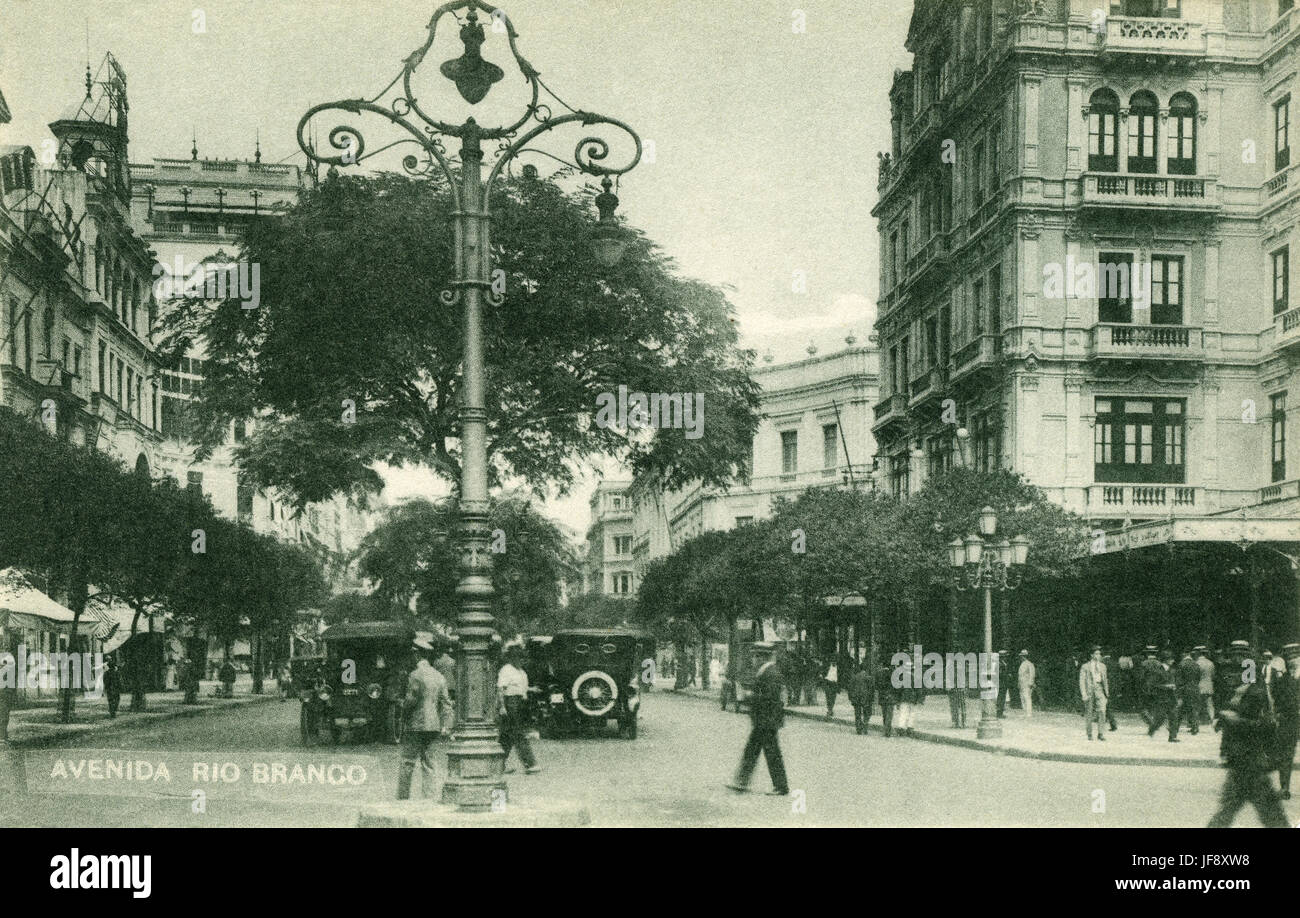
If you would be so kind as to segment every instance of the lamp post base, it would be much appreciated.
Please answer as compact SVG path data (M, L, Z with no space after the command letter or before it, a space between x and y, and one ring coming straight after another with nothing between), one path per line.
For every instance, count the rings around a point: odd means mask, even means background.
M990 739L1000 739L1002 735L1002 725L996 715L996 701L992 699L981 699L981 715L977 727L977 738L981 740Z
M441 802L467 812L497 810L508 805L507 787L504 776L505 752L496 739L464 739L456 737L447 751L448 774L442 788Z

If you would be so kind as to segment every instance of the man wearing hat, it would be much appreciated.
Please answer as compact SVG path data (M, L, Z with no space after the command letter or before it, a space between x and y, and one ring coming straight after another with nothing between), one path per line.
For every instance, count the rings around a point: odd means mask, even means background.
M1214 723L1214 706L1215 664L1210 658L1208 648L1204 645L1197 645L1193 650L1196 662L1200 672L1198 685L1199 703L1198 716L1203 716L1206 723Z
M1278 723L1276 760L1282 799L1291 799L1290 781L1300 733L1300 643L1289 643L1282 648L1282 655L1287 667L1285 674L1276 678L1273 688L1274 708Z
M727 787L738 792L747 792L760 752L765 757L773 788L770 794L781 796L789 794L788 782L777 734L785 721L781 678L776 662L777 647L768 641L753 644L754 652L766 658L758 668L754 682L754 690L750 700L751 732L745 746L737 775Z
M1017 682L1022 709L1026 718L1031 717L1033 705L1032 696L1036 681L1036 668L1034 664L1029 658L1029 651L1023 648L1020 652L1020 662L1017 674Z
M1084 707L1086 728L1088 739L1092 740L1092 724L1095 719L1097 726L1097 739L1102 742L1106 740L1103 722L1106 719L1110 692L1107 668L1103 660L1100 646L1094 645L1091 650L1091 659L1080 668L1079 677L1079 689Z
M1177 690L1177 717L1180 725L1186 723L1192 735L1199 734L1200 720L1199 716L1200 700L1199 691L1201 672L1190 651L1185 651L1175 668L1175 679Z
M1232 665L1248 677L1237 681L1227 701L1221 704L1217 726L1223 733L1220 754L1225 762L1227 773L1221 794L1220 806L1209 822L1209 828L1230 826L1238 811L1248 802L1254 806L1262 823L1267 827L1285 828L1290 824L1269 779L1276 747L1276 725L1266 684L1262 678L1250 678L1250 647L1245 641L1234 641L1230 652Z
M1153 736L1160 726L1167 724L1168 742L1179 742L1177 736L1179 725L1178 702L1176 678L1173 665L1174 661L1172 651L1165 650L1160 660L1150 659L1156 666L1147 668L1152 717L1149 721L1148 735Z
M1147 645L1144 650L1144 658L1138 668L1138 683L1141 700L1141 709L1143 720L1147 723L1150 735L1154 734L1157 712L1159 701L1159 687L1164 677L1164 669L1157 656L1158 652L1154 645Z
M413 775L417 760L421 767L421 796L430 797L435 781L434 745L442 732L450 726L452 708L446 680L429 662L435 651L434 645L427 638L417 638L413 644L413 653L418 660L408 679L407 693L404 701L405 725L402 741L402 754L398 780L397 800L409 799Z

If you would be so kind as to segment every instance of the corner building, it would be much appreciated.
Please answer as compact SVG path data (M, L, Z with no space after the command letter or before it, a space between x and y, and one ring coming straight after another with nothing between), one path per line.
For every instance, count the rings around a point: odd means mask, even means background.
M873 425L895 494L909 494L957 456L956 429L966 427L975 465L1020 471L1061 504L1113 535L1096 549L1105 553L1183 542L1231 544L1254 562L1249 546L1264 545L1294 559L1300 552L1300 456L1294 435L1300 329L1300 304L1289 291L1300 152L1293 153L1292 109L1300 47L1300 17L1290 0L923 0L915 5L907 42L914 66L896 73L891 89L892 149L881 156L877 207L882 252L878 330L883 361L882 390ZM1292 583L1291 596L1252 627L1293 639L1300 625Z

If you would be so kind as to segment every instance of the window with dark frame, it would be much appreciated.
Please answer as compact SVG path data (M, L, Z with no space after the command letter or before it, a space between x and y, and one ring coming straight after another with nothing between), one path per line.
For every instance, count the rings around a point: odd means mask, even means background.
M1155 174L1157 170L1157 142L1156 125L1159 109L1158 103L1154 95L1146 91L1140 91L1131 96L1128 119L1128 146L1127 171L1136 174Z
M1273 303L1273 312L1275 316L1285 312L1289 309L1289 247L1285 246L1272 253Z
M1133 253L1102 252L1099 257L1100 272L1097 279L1098 319L1100 323L1128 324L1132 322L1132 279Z
M782 462L782 473L786 475L795 475L798 470L798 431L781 431Z
M1290 98L1288 94L1274 104L1275 144L1275 172L1289 166L1289 108Z
M838 424L823 424L823 469L835 469L838 465Z
M1179 256L1156 255L1151 258L1151 323L1158 325L1182 325L1183 307L1183 258Z
M1271 482L1280 482L1286 480L1286 392L1270 395L1271 411Z
M1088 167L1089 171L1118 172L1118 159L1117 152L1119 103L1116 95L1109 90L1101 89L1093 93L1090 99L1088 119L1089 131L1089 156Z
M1186 426L1183 400L1118 397L1098 397L1095 402L1094 453L1094 477L1097 482L1182 483L1186 481Z
M1187 93L1179 93L1171 99L1168 122L1168 139L1169 157L1167 167L1169 175L1196 175L1196 134L1197 108L1195 99Z

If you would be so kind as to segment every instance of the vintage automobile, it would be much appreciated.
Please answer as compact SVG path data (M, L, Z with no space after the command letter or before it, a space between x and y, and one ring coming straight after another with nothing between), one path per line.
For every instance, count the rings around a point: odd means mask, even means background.
M611 720L617 722L620 734L627 739L636 739L640 699L639 681L645 671L644 662L654 658L654 640L649 634L626 629L576 629L557 632L547 641L535 639L529 643L527 669L531 684L537 687L533 711L540 732L546 736L603 727Z
M360 734L374 741L394 743L400 741L402 726L402 705L409 673L410 650L414 632L406 626L391 622L340 623L327 629L321 636L326 648L326 657L310 690L301 694L304 709L301 718L304 743L309 745L320 730L325 729L334 744L341 742L346 732L351 737Z

